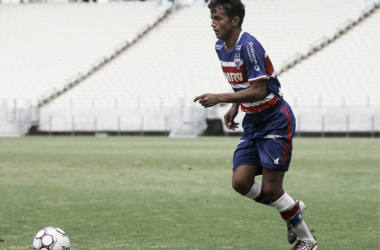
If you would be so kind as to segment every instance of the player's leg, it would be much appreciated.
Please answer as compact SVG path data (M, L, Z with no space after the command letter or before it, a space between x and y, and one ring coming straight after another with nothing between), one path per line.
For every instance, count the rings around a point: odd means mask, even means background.
M274 170L264 167L263 170L263 189L266 196L271 202L272 206L276 208L282 217L297 235L299 241L305 244L308 244L312 246L316 246L316 242L314 238L311 234L305 222L302 217L298 204L290 195L283 190L283 181L285 172L283 171ZM311 249L317 249L316 248L309 248Z
M298 203L283 190L283 181L285 173L288 169L290 164L292 153L292 140L295 129L295 118L289 105L285 101L280 103L279 108L267 115L264 122L265 128L265 133L256 140L256 145L260 158L260 162L263 167L263 191L266 197L271 201L271 205L277 209L288 225L287 229L289 243L294 242L298 236L299 242L295 245L304 244L312 244L301 249L316 249L316 241L311 235L302 217L302 211L305 207L299 205L304 205L302 202Z
M261 166L257 165L243 165L236 168L233 173L232 180L232 185L235 191L239 193L244 196L245 195L251 191L252 185L253 185L255 181L255 177Z
M270 203L263 193L262 188L262 184L255 181L255 176L262 173L262 167L259 165L242 165L235 169L233 173L232 181L232 185L235 191L239 193L245 197L255 200L257 202L267 205L271 204Z
M285 175L285 171L280 171L272 170L268 168L264 167L263 170L263 180L262 178L263 186L263 192L266 196L271 202L277 201L285 192L283 189L283 180Z
M268 200L263 192L262 183L255 181L255 176L262 173L262 167L259 165L243 165L238 168L234 171L233 176L232 185L235 190L242 195L259 203L266 205L270 205L270 201Z
M258 153L257 147L255 141L249 138L243 136L240 140L239 144L234 154L233 163L233 168L232 185L235 191L246 197L254 200L260 203L264 204L269 205L269 201L264 196L262 190L262 184L258 182L255 182L255 176L262 174L262 166L259 164L260 160Z

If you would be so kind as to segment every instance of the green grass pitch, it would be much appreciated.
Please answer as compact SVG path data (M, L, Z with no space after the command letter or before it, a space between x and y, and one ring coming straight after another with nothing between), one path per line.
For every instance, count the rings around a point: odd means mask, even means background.
M71 241L71 250L151 249L216 250L230 249L237 250L249 249L268 250L290 249L286 236L286 226L276 209L258 204L237 194L231 187L231 164L233 152L238 142L238 137L183 139L171 139L164 137L27 137L23 138L0 138L0 250L17 250L32 249L32 240L37 231L47 226L54 226L65 230ZM293 160L289 171L286 175L284 187L293 198L302 199L308 207L305 212L304 219L317 238L320 250L343 250L379 249L379 139L337 138L295 138L294 143Z

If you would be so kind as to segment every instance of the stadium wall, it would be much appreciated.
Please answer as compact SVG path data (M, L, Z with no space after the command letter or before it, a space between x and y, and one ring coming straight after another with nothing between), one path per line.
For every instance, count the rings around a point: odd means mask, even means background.
M31 133L46 133L50 134L55 133L76 133L95 134L100 133L121 134L141 134L148 133L161 134L165 135L176 128L182 121L191 121L197 118L198 114L203 112L199 112L193 107L160 107L156 107L114 108L110 107L104 108L83 108L79 107L71 109L65 108L54 108L44 107L40 109L39 116L38 125L33 128Z
M296 119L296 133L299 135L304 135L323 136L327 135L344 136L356 134L356 135L369 136L378 136L380 129L380 122L379 107L369 107L365 108L359 107L296 107L292 109ZM219 117L221 119L229 107L219 107L213 118L215 119ZM244 114L241 111L236 119L238 121L242 121ZM223 125L223 132L227 133L229 132ZM239 133L243 132L241 128L235 130Z
M39 110L38 125L34 127L30 132L32 134L96 134L100 133L113 135L111 134L148 134L167 135L181 123L187 121L193 121L199 119L206 119L208 126L205 131L204 135L238 135L242 133L241 126L235 131L228 131L223 124L223 117L229 108L229 106L220 106L208 109L203 109L195 105L187 107L150 107L128 108L52 108L44 107ZM374 136L378 136L380 129L379 107L356 108L352 107L296 107L293 110L297 120L296 127L296 133L300 135L314 135L321 136L330 135L347 136L351 135ZM235 120L241 124L244 113L240 112ZM206 112L204 116L199 114Z

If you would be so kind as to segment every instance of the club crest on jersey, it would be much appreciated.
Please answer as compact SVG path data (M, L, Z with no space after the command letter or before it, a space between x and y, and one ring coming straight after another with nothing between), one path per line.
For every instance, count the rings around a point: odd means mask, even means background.
M242 61L240 57L240 52L239 54L235 54L234 57L234 62L238 70L240 70L240 66L242 65Z

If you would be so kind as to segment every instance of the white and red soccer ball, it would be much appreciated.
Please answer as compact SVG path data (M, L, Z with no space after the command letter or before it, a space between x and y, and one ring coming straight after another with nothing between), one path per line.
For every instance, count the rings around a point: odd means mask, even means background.
M68 237L66 233L62 230L58 228L54 227L46 227L38 232L34 238L33 241L33 249L36 250L70 250L70 242Z

